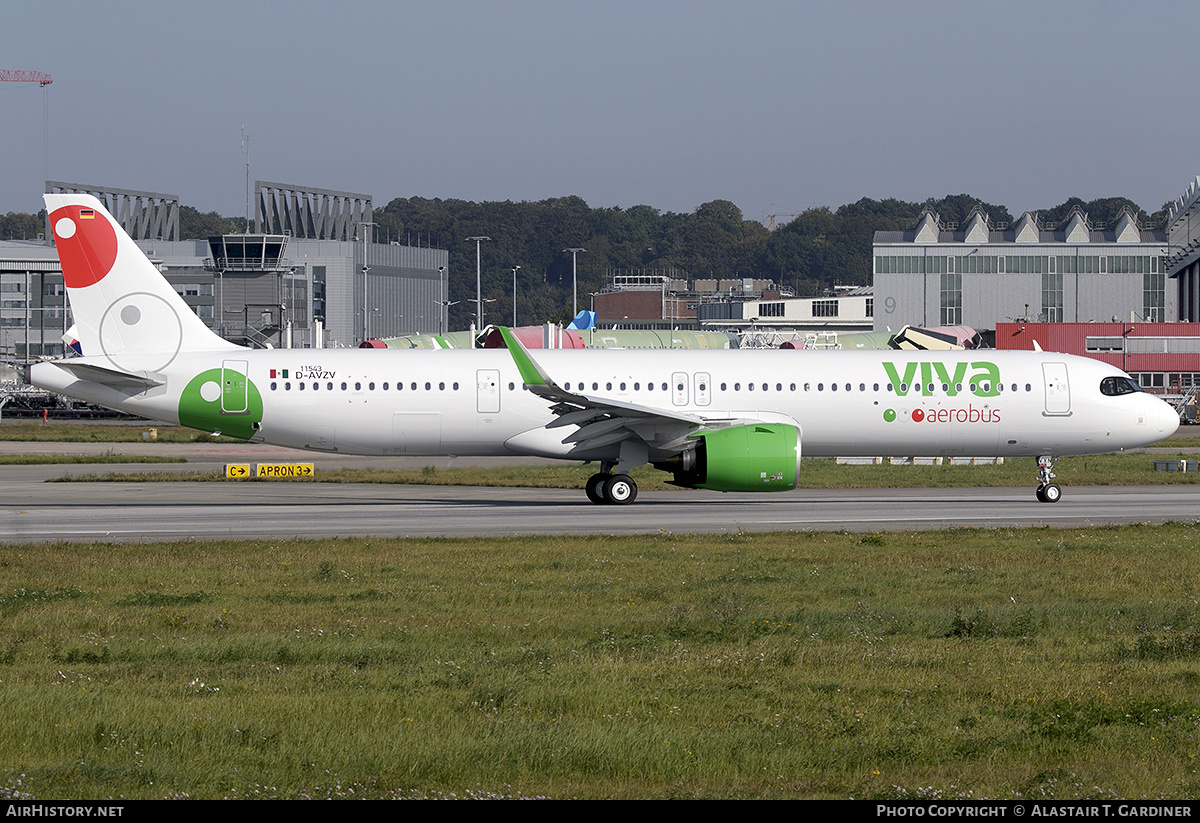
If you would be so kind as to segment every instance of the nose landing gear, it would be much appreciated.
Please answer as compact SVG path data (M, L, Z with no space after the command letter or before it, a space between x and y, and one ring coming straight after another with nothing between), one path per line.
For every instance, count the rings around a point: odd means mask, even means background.
M1056 503L1061 499L1062 491L1060 487L1051 481L1056 477L1052 470L1057 458L1051 455L1042 455L1037 458L1039 483L1036 493L1037 501L1045 503Z

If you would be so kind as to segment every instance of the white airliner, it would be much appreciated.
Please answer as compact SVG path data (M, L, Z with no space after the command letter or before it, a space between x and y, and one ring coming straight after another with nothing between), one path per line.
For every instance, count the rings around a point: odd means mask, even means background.
M369 455L531 455L598 463L601 469L586 484L593 503L631 503L638 492L629 470L644 463L672 473L676 485L727 491L780 491L795 488L802 453L819 457L892 455L1033 457L1038 463L1038 500L1055 503L1062 493L1051 470L1058 456L1120 451L1156 442L1176 431L1179 416L1168 404L1141 391L1125 373L1098 361L1048 352L957 351L953 352L844 351L801 354L778 350L539 351L535 358L505 329L506 349L429 350L311 349L248 350L217 337L190 309L95 198L78 193L45 196L83 356L34 364L26 372L30 383L73 398L204 431L302 449Z

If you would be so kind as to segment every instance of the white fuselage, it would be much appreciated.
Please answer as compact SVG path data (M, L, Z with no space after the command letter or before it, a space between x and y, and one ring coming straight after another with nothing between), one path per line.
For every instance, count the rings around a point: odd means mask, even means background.
M743 419L797 424L804 455L1039 456L1112 452L1153 443L1175 431L1179 417L1166 403L1140 391L1110 397L1099 390L1103 378L1124 373L1095 360L1043 352L910 352L888 351L806 352L771 350L550 351L537 351L536 360L561 388L573 393L712 420ZM152 388L110 386L86 380L48 361L31 367L31 381L48 390L155 419L216 431L231 431L221 424L255 411L231 382L222 393L205 384L200 392L211 411L198 426L193 398L190 413L181 415L181 395L203 372L224 368L245 374L261 399L261 418L249 439L298 448L373 455L534 455L575 459L606 459L610 453L579 454L562 442L575 427L545 428L554 418L548 401L526 390L513 357L506 349L452 350L283 349L180 353L168 367L143 372L163 383ZM70 361L112 367L101 356ZM138 364L126 358L120 369L136 373Z

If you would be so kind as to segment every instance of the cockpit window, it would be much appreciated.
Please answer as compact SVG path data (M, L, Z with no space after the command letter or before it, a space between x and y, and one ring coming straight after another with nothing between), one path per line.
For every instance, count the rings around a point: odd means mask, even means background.
M1130 378L1123 376L1111 376L1103 379L1100 385L1100 390L1103 395L1110 396L1115 396L1138 392L1142 391L1139 385Z

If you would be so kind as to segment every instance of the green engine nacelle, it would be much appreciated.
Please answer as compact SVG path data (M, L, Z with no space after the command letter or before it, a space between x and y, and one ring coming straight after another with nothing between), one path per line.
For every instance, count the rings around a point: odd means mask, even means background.
M683 462L683 468L676 467L673 481L675 485L722 491L787 491L795 488L801 456L799 431L795 426L780 424L753 424L706 432L696 435L696 447Z

